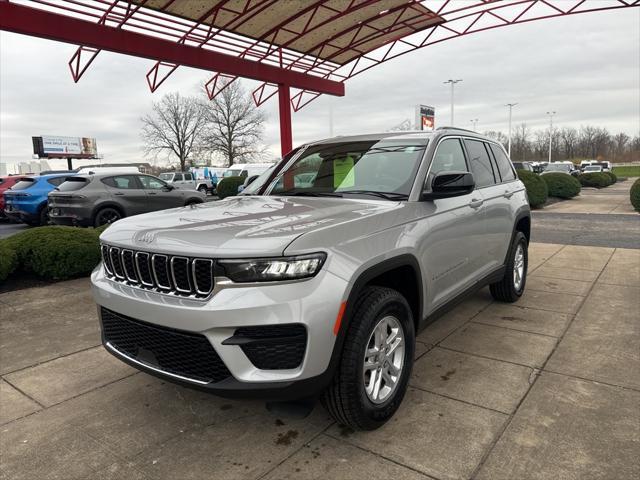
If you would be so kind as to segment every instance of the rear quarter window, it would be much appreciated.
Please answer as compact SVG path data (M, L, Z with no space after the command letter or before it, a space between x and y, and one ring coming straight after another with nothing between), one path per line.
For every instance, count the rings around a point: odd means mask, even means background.
M52 185L57 187L58 186L65 182L66 178L67 177L58 177L54 178L51 178L47 180L48 183Z
M515 174L512 167L511 162L504 152L499 146L492 144L488 144L494 156L498 169L501 178L503 182L515 180ZM527 169L525 165L521 164L521 168Z

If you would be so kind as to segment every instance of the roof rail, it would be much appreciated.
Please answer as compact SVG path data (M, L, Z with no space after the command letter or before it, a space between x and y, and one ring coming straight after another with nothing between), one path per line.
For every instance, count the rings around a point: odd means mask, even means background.
M447 126L444 126L436 128L436 130L455 130L467 132L477 134L475 135L479 135L478 132L472 130L456 127Z

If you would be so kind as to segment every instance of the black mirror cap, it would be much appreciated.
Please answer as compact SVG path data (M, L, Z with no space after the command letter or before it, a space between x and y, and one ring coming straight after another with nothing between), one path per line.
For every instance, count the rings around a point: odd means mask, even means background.
M443 171L436 174L431 183L431 189L423 192L422 199L428 199L445 198L465 195L471 193L475 187L475 181L472 173L464 171Z

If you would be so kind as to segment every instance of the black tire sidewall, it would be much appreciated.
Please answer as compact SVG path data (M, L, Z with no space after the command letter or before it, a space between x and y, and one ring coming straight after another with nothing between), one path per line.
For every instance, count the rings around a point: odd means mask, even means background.
M513 294L519 298L524 292L527 278L528 262L528 249L527 240L524 233L517 231L511 249L507 272ZM522 282L519 290L516 290L513 280L513 276L515 265L515 257L518 245L522 245L524 256L524 266Z
M415 334L412 314L408 304L402 295L394 291L395 295L390 295L373 310L363 307L363 315L356 319L364 328L358 329L357 338L358 347L356 353L356 372L351 372L356 376L359 402L365 428L375 428L383 424L393 415L400 405L406 392L413 365L413 360L415 348ZM379 404L374 404L366 395L363 375L364 357L368 342L373 330L382 318L391 314L398 319L402 327L405 343L404 361L400 381L390 398Z
M122 218L122 216L119 211L115 209L110 207L106 207L98 211L96 214L94 222L94 227L99 227L104 225L106 224L100 224L99 221L101 216L107 211L112 211L118 215L118 220ZM110 222L113 223L115 222Z

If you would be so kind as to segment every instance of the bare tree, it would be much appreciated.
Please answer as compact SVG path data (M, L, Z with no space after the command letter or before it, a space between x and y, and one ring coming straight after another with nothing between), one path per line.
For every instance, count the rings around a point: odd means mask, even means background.
M561 129L560 133L560 137L562 144L563 148L564 158L571 159L575 157L577 144L578 140L578 133L575 128L566 127Z
M215 151L225 158L228 165L250 161L262 155L264 151L261 144L264 133L264 123L266 119L265 114L255 106L251 97L246 94L240 83L236 81L227 86L211 101L203 102L207 125L204 137L205 148Z
M156 158L160 153L166 153L170 156L174 155L178 158L181 170L185 171L186 163L194 149L202 139L203 130L205 126L205 113L199 100L194 97L185 97L176 92L163 96L159 103L154 102L152 112L140 119L143 123L142 138L145 144L145 155L153 154Z

